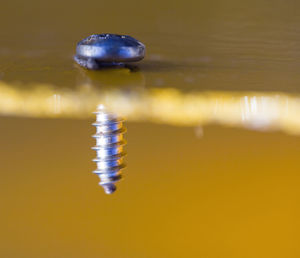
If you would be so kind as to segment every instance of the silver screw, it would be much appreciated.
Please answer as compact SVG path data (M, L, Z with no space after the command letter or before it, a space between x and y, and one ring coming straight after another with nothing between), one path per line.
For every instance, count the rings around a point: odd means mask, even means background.
M103 187L106 194L112 194L116 189L115 183L121 179L121 170L126 166L123 162L123 158L125 154L123 147L126 143L124 139L123 135L126 131L123 125L123 119L113 114L106 111L103 105L99 105L97 111L95 112L96 116L96 122L92 124L96 127L96 134L92 136L96 139L96 146L91 149L96 150L97 156L93 161L97 163L97 169L93 172L99 176L100 180L99 184Z

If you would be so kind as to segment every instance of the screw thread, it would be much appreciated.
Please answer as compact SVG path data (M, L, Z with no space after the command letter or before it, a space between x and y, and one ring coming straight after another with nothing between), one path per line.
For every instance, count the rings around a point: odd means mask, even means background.
M112 194L116 189L115 183L120 180L122 176L121 171L125 166L123 159L125 155L124 146L126 143L123 136L126 131L123 125L123 119L113 114L106 111L102 105L100 105L97 110L94 114L96 114L96 122L92 124L96 127L96 134L92 136L96 139L96 146L92 148L96 151L97 157L92 161L96 162L97 168L93 173L97 174L100 179L99 185L102 186L106 194Z

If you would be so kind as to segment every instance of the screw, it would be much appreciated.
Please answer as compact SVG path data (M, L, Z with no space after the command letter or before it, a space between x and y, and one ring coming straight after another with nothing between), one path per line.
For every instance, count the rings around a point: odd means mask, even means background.
M96 146L91 149L96 150L97 156L93 161L97 163L97 169L93 173L97 174L100 179L100 184L103 188L106 194L111 194L116 191L115 183L121 179L121 170L126 166L123 162L123 158L125 155L123 148L126 143L122 135L126 132L126 130L123 125L123 119L113 114L106 111L103 105L99 105L97 111L93 113L96 114L96 122L92 124L96 127L96 134L92 136L96 139Z

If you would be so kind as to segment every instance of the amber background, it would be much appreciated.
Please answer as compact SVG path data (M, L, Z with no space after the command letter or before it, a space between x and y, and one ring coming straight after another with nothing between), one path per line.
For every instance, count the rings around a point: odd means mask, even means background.
M276 131L257 132L245 129L212 125L203 127L203 137L195 132L195 128L166 125L162 123L127 122L127 167L124 171L125 179L118 184L119 190L112 196L106 196L98 185L98 178L90 172L96 167L92 160L96 154L90 148L94 145L92 119L38 119L19 117L0 117L0 257L97 257L126 258L175 257L232 258L300 257L299 238L299 182L299 137ZM0 12L0 80L10 84L14 90L30 88L31 83L46 83L58 89L77 87L87 82L98 88L175 88L183 92L213 90L248 92L286 92L297 96L299 92L300 16L298 12L300 6L297 1L150 1L19 1L2 1ZM124 76L113 71L87 72L74 65L72 58L76 42L89 34L104 32L131 34L147 45L147 56L137 72Z

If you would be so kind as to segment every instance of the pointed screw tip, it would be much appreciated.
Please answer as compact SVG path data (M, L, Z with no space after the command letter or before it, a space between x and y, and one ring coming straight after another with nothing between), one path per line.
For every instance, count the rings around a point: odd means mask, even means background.
M111 184L106 184L102 185L103 188L106 194L111 194L115 192L117 188L116 187L114 184L110 183Z

